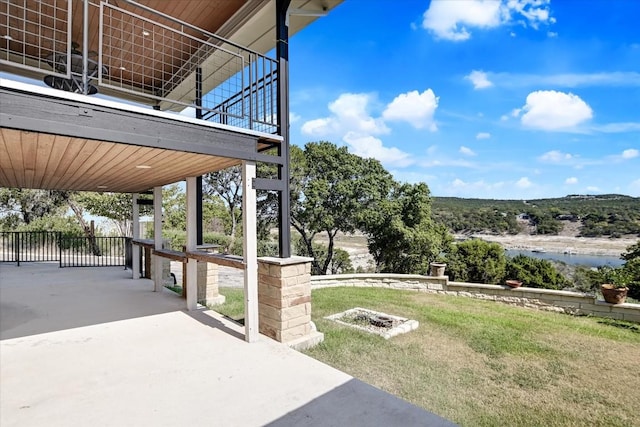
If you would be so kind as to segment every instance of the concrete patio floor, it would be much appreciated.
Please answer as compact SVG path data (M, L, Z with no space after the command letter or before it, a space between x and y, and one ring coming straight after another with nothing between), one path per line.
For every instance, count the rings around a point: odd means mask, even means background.
M242 327L209 310L186 312L183 299L169 291L154 294L151 280L130 280L131 272L118 268L58 268L57 264L0 264L0 423L1 427L18 426L339 426L448 426L452 423L371 386L263 336L257 343L248 344L244 340Z

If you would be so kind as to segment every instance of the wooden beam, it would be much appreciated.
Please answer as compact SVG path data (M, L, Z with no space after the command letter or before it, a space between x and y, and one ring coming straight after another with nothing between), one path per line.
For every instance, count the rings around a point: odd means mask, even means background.
M219 265L240 269L244 270L245 266L245 262L239 257L220 254L213 254L208 252L200 251L186 251L186 258L192 258L198 261L205 262L213 263Z
M188 261L185 252L178 251L166 249L152 249L152 254L160 257L165 258L184 263Z

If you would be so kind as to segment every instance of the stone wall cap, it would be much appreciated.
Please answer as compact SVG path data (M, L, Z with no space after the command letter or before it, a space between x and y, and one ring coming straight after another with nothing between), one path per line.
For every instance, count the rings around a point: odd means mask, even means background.
M288 265L292 265L308 263L313 261L312 257L293 256L288 258L266 257L259 257L257 261L261 262L276 265L282 265L280 266Z
M311 281L334 280L365 279L406 279L412 279L426 281L439 278L442 279L449 276L428 276L416 274L383 273L350 273L352 274L316 275L311 277Z

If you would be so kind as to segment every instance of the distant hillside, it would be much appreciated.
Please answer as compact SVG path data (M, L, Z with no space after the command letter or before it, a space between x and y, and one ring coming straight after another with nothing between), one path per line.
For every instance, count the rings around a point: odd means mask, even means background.
M564 229L563 223L571 222L577 224L578 236L589 237L609 236L614 237L631 234L640 236L640 198L614 194L605 195L570 195L561 198L526 200L509 200L469 199L449 197L432 197L432 214L435 221L444 224L454 233L492 233L496 234L528 232L534 234L557 234Z

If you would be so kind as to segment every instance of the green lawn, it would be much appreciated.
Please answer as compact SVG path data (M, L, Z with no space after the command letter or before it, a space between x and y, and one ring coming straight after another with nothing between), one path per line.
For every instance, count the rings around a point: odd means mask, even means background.
M573 317L464 298L375 288L327 288L313 291L313 318L319 330L325 333L325 342L305 353L315 358L462 425L471 426L533 426L640 426L640 407L638 393L640 389L640 325L590 317ZM415 331L387 340L328 321L322 317L358 306L418 320L421 326ZM217 309L233 318L242 317L242 291L222 289L230 302Z

